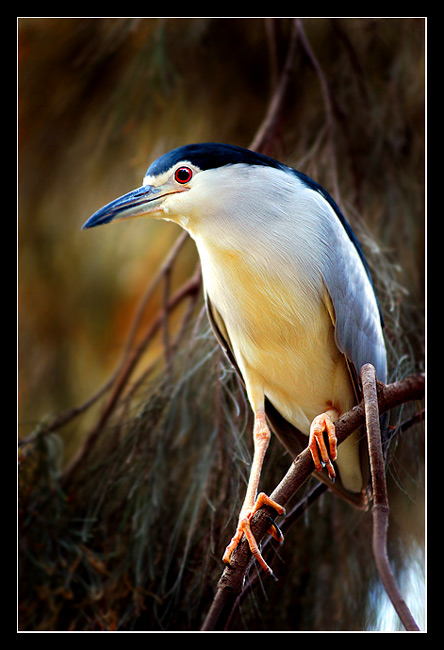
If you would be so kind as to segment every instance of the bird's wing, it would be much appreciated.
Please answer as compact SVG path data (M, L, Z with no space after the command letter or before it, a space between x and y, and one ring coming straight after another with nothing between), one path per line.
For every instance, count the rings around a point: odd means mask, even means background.
M339 236L335 243L335 253L326 263L323 270L325 292L324 301L335 328L335 339L339 350L344 354L354 379L359 378L361 366L370 362L375 368L378 379L385 383L387 379L387 370L386 349L383 336L382 321L374 289L367 271L355 249L352 241Z
M243 379L239 368L233 353L228 334L223 320L219 312L213 305L207 293L205 295L205 300L207 309L208 317L214 333L218 341L225 353L227 357L237 372L243 382Z
M321 262L324 285L328 296L325 302L335 327L336 344L347 360L352 374L359 379L361 366L369 362L374 366L379 380L383 382L387 381L386 350L382 332L383 320L374 289L369 268L361 247L350 225L333 199L322 187L310 178L297 170L291 170L313 194L313 211L319 210L323 231L318 234L323 240L325 255Z
M367 262L352 230L339 211L331 204L338 218L333 220L333 231L337 234L332 236L334 254L325 259L323 268L324 292L324 302L332 320L335 330L335 339L338 349L344 354L358 401L362 398L361 391L360 370L364 364L371 363L375 368L377 379L382 382L387 383L387 356L383 333L383 321ZM385 454L385 442L387 438L388 413L380 417L381 435ZM361 446L363 457L367 454L367 445L363 436ZM344 229L348 236L344 238Z

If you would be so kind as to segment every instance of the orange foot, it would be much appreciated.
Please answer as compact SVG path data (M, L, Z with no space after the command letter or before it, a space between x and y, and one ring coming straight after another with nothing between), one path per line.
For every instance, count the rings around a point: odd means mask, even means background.
M268 565L263 558L251 529L250 521L255 512L263 505L268 505L275 509L279 515L285 514L285 509L263 493L259 493L253 508L243 508L240 514L237 530L230 543L226 548L223 557L225 563L230 564L230 559L231 555L241 540L244 533L248 543L252 554L257 560L264 570L274 577L272 570ZM281 532L274 522L268 532L281 543L283 540L283 536Z
M325 465L329 477L332 482L335 480L335 471L332 462L336 460L337 454L337 440L335 432L335 427L331 418L338 416L337 410L332 409L315 417L311 424L308 446L310 450L316 470L320 473ZM324 439L324 431L327 435L329 444L329 452Z

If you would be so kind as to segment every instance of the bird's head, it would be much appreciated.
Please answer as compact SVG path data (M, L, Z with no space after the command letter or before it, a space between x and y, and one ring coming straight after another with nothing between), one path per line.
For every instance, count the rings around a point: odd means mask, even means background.
M84 224L83 228L89 228L115 221L144 216L174 221L185 227L194 219L199 219L209 201L223 203L236 191L241 198L242 191L239 181L239 165L244 170L261 168L286 169L281 163L255 152L235 146L215 143L204 143L183 146L173 150L157 159L147 170L142 186L129 192L100 209ZM220 173L223 168L226 173Z

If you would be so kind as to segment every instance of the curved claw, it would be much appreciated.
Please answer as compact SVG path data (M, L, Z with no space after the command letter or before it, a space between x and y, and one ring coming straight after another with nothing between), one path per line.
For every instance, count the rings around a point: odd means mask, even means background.
M239 518L237 530L230 543L226 548L222 559L226 564L230 564L230 559L233 552L241 540L244 534L248 542L251 553L257 560L263 569L275 579L273 572L262 556L255 538L252 532L250 522L253 515L262 505L267 505L275 509L279 515L284 514L285 509L263 493L259 493L253 508L242 512ZM274 538L281 542L283 541L283 536L280 530L271 517L273 532L270 531Z
M271 525L269 529L268 528L268 532L277 542L282 543L284 540L284 536L282 532L276 523L274 519L270 516L268 518L269 522L270 520Z
M336 414L336 411L332 410L316 416L312 422L310 429L309 442L308 446L312 456L316 471L321 472L323 467L326 467L329 478L333 482L336 476L332 461L335 461L337 457L337 440L335 432L335 427L329 413ZM329 444L329 449L328 451L324 438L324 431L327 435Z

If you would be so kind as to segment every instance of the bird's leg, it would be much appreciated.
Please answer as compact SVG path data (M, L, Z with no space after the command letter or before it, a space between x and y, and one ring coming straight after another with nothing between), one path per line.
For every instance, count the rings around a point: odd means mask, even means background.
M314 418L311 424L308 444L313 460L315 467L318 472L322 471L323 466L327 468L328 475L331 481L335 481L335 471L332 462L336 460L337 454L337 441L333 419L337 419L339 415L338 411L332 408ZM328 450L324 438L324 433L326 431L329 445Z
M246 496L239 517L238 526L235 534L230 543L225 550L223 561L229 564L231 555L245 534L252 554L266 572L272 574L272 571L263 558L251 530L250 521L255 512L263 505L268 505L275 509L280 516L286 510L263 493L257 494L263 461L268 447L271 435L265 416L264 410L255 412L255 418L253 435L254 439L254 452ZM282 542L283 538L278 528L273 525L269 532L277 539Z

